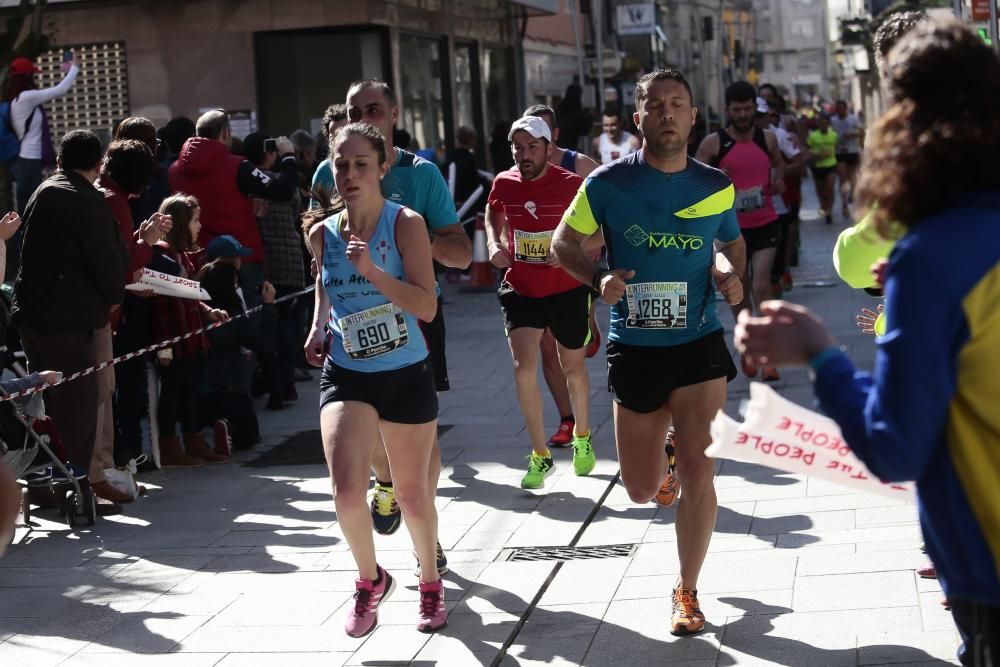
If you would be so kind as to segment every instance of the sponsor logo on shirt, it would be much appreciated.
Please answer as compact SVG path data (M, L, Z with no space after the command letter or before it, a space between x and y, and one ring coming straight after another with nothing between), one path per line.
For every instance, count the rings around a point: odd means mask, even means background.
M700 236L687 234L678 234L663 232L647 232L638 225L633 225L623 233L627 241L636 247L646 246L650 248L663 249L675 249L683 251L700 250L704 245L704 238Z

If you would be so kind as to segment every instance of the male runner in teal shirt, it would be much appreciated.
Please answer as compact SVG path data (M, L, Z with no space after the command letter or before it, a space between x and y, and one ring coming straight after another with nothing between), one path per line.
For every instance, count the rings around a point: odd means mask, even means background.
M594 288L612 308L608 348L609 385L615 394L614 418L622 480L633 502L647 502L655 496L669 464L663 443L672 422L676 429L676 463L683 491L677 517L678 546L681 574L673 593L672 633L679 635L700 632L706 623L697 601L697 580L714 529L717 505L713 483L714 463L703 454L710 441L709 423L725 405L726 383L737 375L715 309L716 283L731 305L741 300L743 289L739 279L745 267L746 255L735 212L733 185L724 173L687 157L687 138L696 118L690 88L683 75L674 70L656 70L637 82L635 121L644 138L642 150L598 168L587 179L555 232L552 249L563 268ZM583 253L582 242L601 227L608 251L609 269L600 269Z

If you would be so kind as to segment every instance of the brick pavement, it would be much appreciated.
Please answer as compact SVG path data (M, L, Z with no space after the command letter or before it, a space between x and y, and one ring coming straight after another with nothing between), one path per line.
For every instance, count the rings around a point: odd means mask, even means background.
M571 471L568 452L556 452L558 468L541 493L518 489L528 452L498 307L492 295L460 295L446 285L452 387L441 403L443 470L438 498L441 534L453 571L446 577L450 627L436 636L421 635L412 627L417 595L407 532L376 539L381 562L399 576L400 588L381 610L381 626L364 640L345 637L341 625L353 588L354 566L336 521L324 466L307 462L261 468L241 465L295 433L317 430L316 382L298 386L302 399L283 413L261 412L265 443L229 465L146 475L150 495L92 529L69 532L54 514L41 513L31 531L19 530L16 547L0 562L0 664L5 665L252 665L622 665L831 665L940 664L953 661L958 639L935 582L918 579L912 570L923 564L915 507L746 463L720 461L716 483L720 504L717 528L700 583L701 601L710 623L702 635L678 640L667 633L671 587L678 570L673 510L634 505L613 478L617 471L603 358L590 360L595 447L601 460L591 477L577 478ZM806 209L800 280L834 286L795 289L789 296L819 311L861 365L871 365L872 345L852 324L858 308L873 301L834 282L828 254L840 225L827 229ZM515 546L567 546L575 539L578 545L637 544L632 556L567 562L508 562L505 558ZM788 371L776 386L784 395L811 406L811 390L803 371ZM743 378L732 383L726 411L735 416L748 388ZM550 402L545 411L550 429L558 419Z

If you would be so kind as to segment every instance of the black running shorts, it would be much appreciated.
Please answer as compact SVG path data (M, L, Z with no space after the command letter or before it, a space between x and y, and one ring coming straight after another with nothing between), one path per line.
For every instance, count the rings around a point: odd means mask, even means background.
M675 389L698 384L724 376L730 382L737 376L737 371L725 342L724 331L720 329L700 339L684 344L666 347L642 347L609 341L607 346L608 384L617 403L630 410L640 413L651 413L664 406Z
M779 244L781 229L780 220L776 220L760 227L750 228L741 228L741 233L745 241L748 260L755 252L771 248L776 248Z
M433 372L435 388L438 392L446 391L450 389L446 356L446 331L442 305L444 300L438 295L437 309L434 319L429 322L420 321L420 326L425 338L428 347L429 357Z
M403 424L421 424L430 422L438 417L438 401L429 358L399 369L369 373L354 371L334 365L328 359L323 367L320 379L320 410L331 403L349 401L367 403L375 408L381 420Z
M584 347L590 340L589 312L593 293L589 287L582 285L564 292L543 297L526 297L516 292L508 283L503 282L497 292L505 322L505 329L508 335L512 330L523 327L539 329L549 329L558 343L565 348L575 350Z

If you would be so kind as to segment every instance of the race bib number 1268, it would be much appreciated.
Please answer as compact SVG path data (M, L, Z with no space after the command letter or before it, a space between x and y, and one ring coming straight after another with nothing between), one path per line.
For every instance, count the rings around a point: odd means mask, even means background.
M649 282L629 284L626 287L626 297L628 308L628 316L625 322L626 328L658 329L682 329L686 327L687 293L687 282Z

